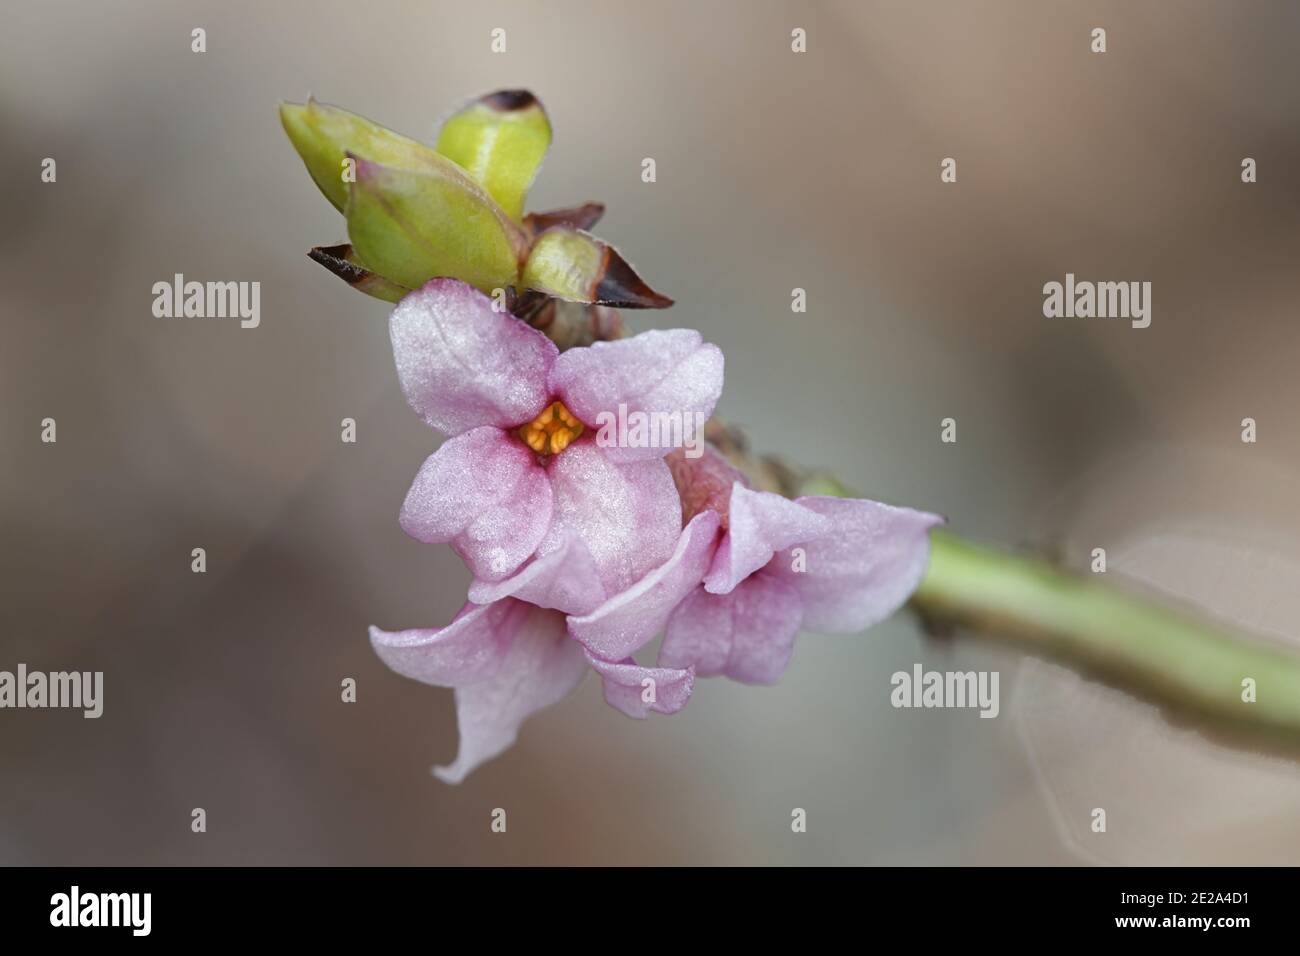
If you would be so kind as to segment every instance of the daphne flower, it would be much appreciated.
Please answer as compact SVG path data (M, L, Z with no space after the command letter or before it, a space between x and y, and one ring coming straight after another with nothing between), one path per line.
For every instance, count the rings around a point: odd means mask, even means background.
M860 632L890 615L909 597L921 579L928 561L928 530L943 521L939 516L862 499L810 496L793 499L754 490L714 452L694 462L674 455L674 470L688 514L718 513L723 524L722 536L702 584L671 613L657 663L670 668L693 667L699 676L725 675L746 683L769 684L779 679L791 659L795 637L802 628L832 634Z
M451 436L422 466L401 509L400 522L405 531L423 542L449 542L474 573L469 599L482 606L507 597L589 618L583 640L606 660L620 660L654 635L644 631L672 608L665 603L695 586L708 563L712 528L697 521L684 529L679 495L664 457L672 447L604 447L596 441L602 416L616 411L708 416L722 392L723 354L691 330L650 331L627 339L559 352L543 334L493 307L486 296L457 279L435 279L402 300L391 315L390 329L399 378L408 401L430 426Z
M718 513L707 511L693 517L677 535L675 548L666 560L622 592L600 604L592 613L578 618L506 595L483 604L469 602L446 628L386 632L372 626L369 633L377 655L395 672L426 683L455 688L460 736L459 754L453 764L433 770L445 782L458 783L475 767L512 746L523 720L575 690L590 666L601 676L606 701L629 716L642 719L654 712L671 715L685 706L694 685L694 668L641 667L630 655L663 630L674 607L698 585L716 549ZM512 581L501 584L501 592L541 593L544 587L564 581L569 557L587 553L569 537L565 546L532 563ZM558 594L581 594L582 589L556 587ZM590 568L589 561L576 564L579 575Z
M395 672L426 683L455 688L461 741L455 763L433 770L445 782L458 783L474 768L513 745L522 721L574 691L590 667L601 676L606 701L628 716L643 719L651 713L673 714L684 706L692 693L694 668L642 667L630 655L663 630L674 607L698 585L715 552L719 517L715 511L696 514L676 536L676 545L667 559L622 592L602 602L592 613L578 617L509 596L511 592L542 595L548 591L586 601L582 586L599 589L599 581L581 578L590 568L589 560L575 563L580 585L564 586L571 557L588 553L570 536L565 546L530 563L515 579L497 586L504 596L484 603L468 602L448 627L388 632L372 627L369 634L377 655Z
M641 667L629 659L613 663L593 656L567 634L564 614L508 598L486 605L467 604L450 625L441 629L388 632L370 628L371 641L379 657L396 672L432 685L455 687L460 739L458 755L451 765L434 767L434 774L447 783L458 783L480 764L502 753L515 742L520 724L532 714L561 700L576 688L591 667L602 676L606 701L631 717L645 718L650 712L673 713L686 705L695 677L692 668Z

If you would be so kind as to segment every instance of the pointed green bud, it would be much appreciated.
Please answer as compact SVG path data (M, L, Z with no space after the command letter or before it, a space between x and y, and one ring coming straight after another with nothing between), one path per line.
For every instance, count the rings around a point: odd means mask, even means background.
M345 209L349 185L356 171L345 164L348 152L394 168L436 170L447 162L432 149L355 114L310 100L305 104L282 103L279 110L282 125L313 179L330 202L341 212Z
M535 290L569 301L632 308L666 308L673 301L651 289L613 247L584 232L564 226L555 226L538 236L526 261L520 283L522 288Z
M356 180L351 186L345 213L354 254L366 268L399 285L415 290L434 277L455 277L489 294L495 289L516 285L520 259L527 244L524 234L458 166L438 156L441 168L422 171L390 167L349 153L356 161Z
M526 197L551 142L551 126L542 105L530 92L522 90L504 90L482 97L452 116L441 128L436 150L465 169L476 182L483 186L501 208L516 222L520 221Z
M396 303L412 290L380 277L362 265L348 243L325 247L313 247L308 256L359 291L385 301Z

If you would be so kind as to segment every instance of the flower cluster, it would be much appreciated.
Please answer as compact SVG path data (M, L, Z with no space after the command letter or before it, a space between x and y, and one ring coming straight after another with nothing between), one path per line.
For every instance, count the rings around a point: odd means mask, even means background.
M631 717L676 713L688 702L697 676L724 675L746 683L769 684L781 678L801 628L830 633L857 633L889 615L907 599L925 571L933 515L863 500L818 496L791 499L755 488L719 452L689 440L690 427L656 427L632 440L610 422L699 423L711 415L723 389L723 353L691 329L655 331L562 349L537 327L553 321L558 302L582 310L591 328L617 328L605 307L663 308L671 301L652 291L613 249L585 232L603 209L598 204L523 216L524 197L549 142L550 122L531 93L508 91L485 96L449 119L434 150L343 111L313 103L281 107L282 122L318 187L347 218L350 244L315 248L311 256L361 291L397 303L388 321L398 376L409 405L446 439L417 474L399 514L402 528L421 542L450 544L474 575L463 609L445 628L370 631L376 653L397 673L455 690L461 743L455 762L434 772L452 783L511 746L524 719L572 692L590 669L599 674L608 703ZM661 633L664 639L653 667L635 657Z
M792 500L753 488L713 449L694 459L671 447L602 447L593 423L618 406L651 413L711 414L723 387L723 354L692 330L655 331L560 352L544 334L495 309L487 297L457 279L436 279L402 299L389 321L399 379L409 404L430 426L450 436L419 470L401 510L400 525L419 541L451 544L474 575L465 607L446 628L388 632L372 628L371 641L382 659L399 674L456 690L461 742L456 762L434 772L453 783L512 744L523 719L572 692L590 668L601 677L607 702L632 717L675 712L687 703L696 676L724 675L750 683L773 683L785 672L800 627L831 633L858 632L893 612L909 595L924 571L932 515L863 500L815 496ZM665 634L655 666L640 665L633 656L661 633Z

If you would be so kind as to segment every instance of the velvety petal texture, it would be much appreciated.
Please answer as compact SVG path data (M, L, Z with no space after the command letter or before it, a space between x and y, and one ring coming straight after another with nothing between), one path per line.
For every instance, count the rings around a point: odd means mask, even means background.
M798 504L827 518L834 530L804 546L806 570L797 572L794 556L787 551L773 559L768 571L794 588L804 603L804 628L824 633L857 633L888 617L904 603L919 584L929 561L929 530L944 521L940 516L863 499L813 496L798 499Z
M456 279L441 278L432 280L401 300L390 316L390 332L400 384L410 405L431 427L452 436L483 425L511 428L530 421L548 404L548 377L559 352L548 338L508 313L494 311L489 297Z
M486 425L449 439L422 466L408 493L398 519L403 529L415 539L428 543L449 542L478 578L495 582L514 572L538 547L551 524L553 505L551 482L532 451L510 434Z
M702 442L702 435L695 432L697 413L701 423L710 415L722 391L724 359L720 350L691 329L653 330L622 340L594 343L590 347L568 350L559 356L550 375L551 388L577 417L593 429L602 425L602 413L618 417L621 405L626 413L660 414L665 422L676 416L678 427L658 429L657 443L646 447L607 446L602 449L617 461L659 458L694 437Z
M715 512L707 511L699 514L683 529L673 553L665 563L654 569L630 587L602 604L589 615L569 617L568 624L570 634L585 646L589 653L606 661L619 661L633 654L662 631L672 611L684 597L697 588L716 548L719 517Z
M560 701L577 687L587 672L588 666L580 647L567 636L562 615L552 611L530 608L530 613L520 626L505 658L493 676L486 680L456 688L456 700L460 739L458 754L452 765L434 768L435 775L445 782L458 783L474 768L503 752L515 743L521 723L535 713Z
M732 487L729 508L729 529L720 546L704 582L706 589L713 593L727 593L748 576L766 565L777 551L806 542L828 533L832 527L831 521L816 511L774 493L754 491L737 482Z
M626 589L652 569L666 561L673 552L682 529L680 500L667 465L661 460L618 463L612 460L586 436L551 459L548 468L554 495L554 520L548 536L574 535L584 543L593 558L607 598Z
M630 658L614 663L587 655L587 662L602 678L605 699L608 703L628 716L643 720L652 712L667 714L675 713L686 705L693 688L695 673L689 668L642 667Z
M401 675L436 686L454 687L486 679L495 674L520 626L530 614L530 608L521 602L506 601L484 606L467 603L449 625L441 629L415 629L388 633L372 626L369 631L372 645L380 659L390 668Z
M658 660L660 665L672 668L693 667L699 676L724 675L745 683L770 684L778 681L790 662L803 611L801 599L795 589L775 576L760 572L743 581L727 594L712 594L699 587L679 605L670 617Z
M570 533L551 537L535 557L515 574L498 582L475 580L468 591L471 602L486 603L510 596L544 608L552 608L568 614L585 614L595 609L605 600L606 592L594 560L582 539Z
M801 628L827 633L855 633L866 629L896 611L918 585L928 563L929 529L943 520L938 516L867 500L812 496L791 501L734 484L729 504L729 525L702 586L684 599L669 617L658 663L668 667L693 667L699 676L725 675L747 683L770 684L779 679L791 660L795 638Z
M419 630L390 633L371 628L371 641L382 660L399 673L425 682L455 687L460 739L457 758L451 765L433 768L436 776L449 783L460 783L471 770L512 746L524 719L560 700L576 688L589 667L580 646L568 637L562 615L517 601L507 600L484 606L468 605L451 625L441 630Z

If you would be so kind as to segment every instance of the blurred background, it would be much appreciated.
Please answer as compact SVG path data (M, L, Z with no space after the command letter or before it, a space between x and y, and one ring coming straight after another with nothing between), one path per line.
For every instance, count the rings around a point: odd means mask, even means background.
M728 380L720 411L762 448L829 469L870 496L944 513L961 534L1060 555L1080 568L1093 547L1107 547L1111 571L1257 629L1295 639L1300 612L1297 494L1300 211L1300 6L1279 2L667 2L70 2L8 4L0 46L0 304L0 669L104 670L104 717L85 721L77 711L0 711L0 863L53 864L995 864L1300 862L1300 776L1294 763L1211 744L1130 697L981 638L929 639L906 613L858 637L801 636L788 675L773 689L704 680L679 716L632 722L604 704L597 681L524 725L518 745L453 788L428 775L457 748L452 693L399 678L372 656L365 629L441 626L461 607L469 576L452 551L406 538L395 519L409 483L438 440L405 405L394 373L383 304L353 292L306 258L309 246L344 240L344 222L316 191L278 125L276 103L313 94L423 140L463 101L499 87L529 87L546 103L556 140L529 201L533 210L602 199L609 210L598 230L678 305L666 313L624 313L634 328L695 326L726 351ZM1002 713L893 710L888 675L912 666L1001 671ZM1081 278L1152 281L1153 324L1043 318L1041 286L1069 271ZM261 323L153 318L151 286L180 272L188 279L261 282ZM939 443L939 420L957 418L958 443ZM488 832L494 807L508 810L508 834ZM942 158L958 159L958 183L939 182ZM1089 831L1091 808L1107 808L1108 833ZM791 288L807 289L808 313L790 313ZM340 443L341 418L357 419L358 443ZM791 808L807 809L808 833L791 833ZM207 574L190 572L192 548L207 549ZM489 52L492 28L507 30L507 53ZM1245 416L1258 421L1258 443L1239 441ZM57 444L39 441L44 417L57 419ZM57 183L40 182L42 158L57 159ZM1095 26L1107 29L1107 53L1088 50ZM340 702L342 678L358 681L357 703ZM1245 156L1258 161L1258 183L1239 180ZM190 832L192 808L207 810L207 833ZM207 53L190 52L193 28L207 30ZM807 30L807 53L790 52L793 28ZM642 158L656 159L658 182L641 182Z

